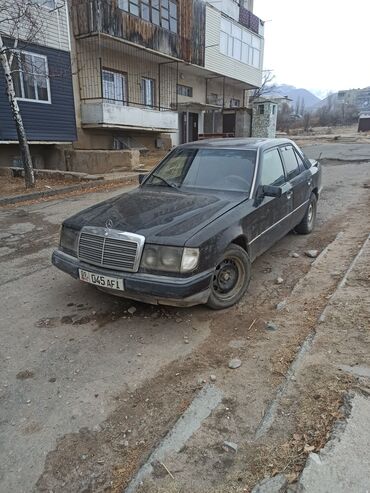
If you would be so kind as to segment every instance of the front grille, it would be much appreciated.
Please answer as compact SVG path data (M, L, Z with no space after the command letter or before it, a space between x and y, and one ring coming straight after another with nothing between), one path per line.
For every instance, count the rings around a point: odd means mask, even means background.
M87 263L111 269L134 272L138 270L145 239L143 236L109 229L93 227L84 227L80 233L78 251L78 258Z

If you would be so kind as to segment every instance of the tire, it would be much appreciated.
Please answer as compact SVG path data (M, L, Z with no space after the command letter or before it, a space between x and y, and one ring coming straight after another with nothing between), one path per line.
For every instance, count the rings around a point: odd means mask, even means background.
M214 275L211 286L211 293L207 303L208 307L215 310L219 310L229 308L238 302L246 292L250 281L251 273L251 263L248 254L244 249L237 245L231 244L226 250L222 258L215 269Z
M317 208L317 198L315 194L311 193L310 201L305 214L301 222L295 227L295 231L300 234L309 234L313 231L315 224Z

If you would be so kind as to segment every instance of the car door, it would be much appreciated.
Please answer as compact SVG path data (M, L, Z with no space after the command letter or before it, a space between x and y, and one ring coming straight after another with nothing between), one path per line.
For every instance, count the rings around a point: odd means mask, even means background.
M287 180L290 184L292 188L293 198L293 204L292 213L290 218L291 228L294 228L304 216L306 209L305 205L307 204L310 197L310 186L311 172L305 167L302 159L292 145L288 144L280 147L280 151L282 156Z
M291 184L287 181L279 149L275 148L263 151L259 162L254 204L254 211L248 216L248 220L251 255L254 258L264 252L290 230L289 223L289 216L293 208ZM261 196L260 192L263 185L281 187L282 193L280 197L273 197Z

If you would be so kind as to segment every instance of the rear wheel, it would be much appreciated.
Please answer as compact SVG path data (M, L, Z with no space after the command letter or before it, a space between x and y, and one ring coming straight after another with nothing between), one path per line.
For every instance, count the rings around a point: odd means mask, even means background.
M209 307L216 310L228 308L239 301L246 291L250 281L251 273L251 265L249 257L244 249L237 245L230 245L226 250L221 260L215 269L211 287L211 293L207 303Z
M305 215L300 223L295 227L295 231L300 234L308 234L312 232L314 228L316 218L317 204L317 200L316 195L312 192L310 199L308 207Z

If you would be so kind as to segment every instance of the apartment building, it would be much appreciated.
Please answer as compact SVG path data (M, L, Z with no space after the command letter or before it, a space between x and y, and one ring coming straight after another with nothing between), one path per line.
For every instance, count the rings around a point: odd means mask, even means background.
M263 48L263 24L253 13L253 0L222 0L218 1L188 0L72 0L70 13L75 57L75 97L77 116L78 140L74 149L151 149L157 147L169 148L175 144L196 140L203 135L226 135L235 136L250 135L251 116L246 97L247 91L260 86L262 78Z
M338 105L348 105L355 106L359 112L369 112L370 108L370 87L365 87L367 88L357 89L343 90L338 92L337 101Z
M58 0L39 0L35 13L39 18L41 28L32 42L19 39L16 49L17 54L13 59L13 78L17 97L27 136L29 140L34 166L38 168L58 168L64 161L64 149L72 144L76 137L76 129L71 66L68 9L65 3ZM21 162L15 127L6 93L5 80L0 67L0 166L20 166ZM14 46L10 27L2 20L1 15L5 15L3 10L0 16L0 30L5 44L10 47ZM26 40L28 33L24 33Z

